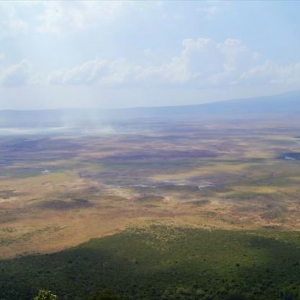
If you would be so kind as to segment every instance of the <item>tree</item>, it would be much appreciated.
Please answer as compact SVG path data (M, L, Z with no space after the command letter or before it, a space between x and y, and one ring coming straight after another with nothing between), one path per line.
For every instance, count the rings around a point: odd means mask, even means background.
M42 289L40 290L39 290L38 294L35 298L34 296L34 300L57 300L57 296L53 294L50 291Z

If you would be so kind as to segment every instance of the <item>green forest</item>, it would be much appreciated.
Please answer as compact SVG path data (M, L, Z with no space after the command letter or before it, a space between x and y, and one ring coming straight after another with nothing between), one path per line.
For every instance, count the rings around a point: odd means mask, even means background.
M146 227L129 229L121 233L99 239L93 239L88 242L61 252L51 254L26 256L0 262L0 300L7 300L111 300L115 299L124 300L147 299L168 300L193 299L218 300L226 299L231 300L246 299L271 300L282 299L291 300L300 298L300 233L293 232L265 230L257 231L208 230L157 225Z

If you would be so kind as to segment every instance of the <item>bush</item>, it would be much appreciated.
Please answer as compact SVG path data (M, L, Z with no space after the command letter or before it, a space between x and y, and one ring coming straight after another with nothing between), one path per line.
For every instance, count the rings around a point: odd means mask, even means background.
M34 300L57 300L57 296L53 294L49 291L41 289L36 297L34 297Z

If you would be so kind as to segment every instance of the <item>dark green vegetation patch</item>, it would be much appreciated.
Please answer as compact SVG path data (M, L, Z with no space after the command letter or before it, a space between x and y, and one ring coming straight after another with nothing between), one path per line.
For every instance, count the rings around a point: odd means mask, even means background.
M0 262L0 299L13 300L32 299L40 287L51 290L61 299L87 299L93 292L109 289L117 299L260 299L268 300L283 299L299 299L300 291L300 233L293 232L262 231L258 232L188 229L156 226L145 229L131 229L119 234L100 239L95 239L79 246L54 254L29 256Z

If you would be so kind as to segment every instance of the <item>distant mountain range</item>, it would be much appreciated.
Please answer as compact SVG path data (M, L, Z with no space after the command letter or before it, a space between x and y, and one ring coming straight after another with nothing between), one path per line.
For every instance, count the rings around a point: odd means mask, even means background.
M296 114L300 113L300 91L276 95L243 99L239 99L195 105L156 107L144 107L120 109L103 110L87 109L68 109L46 110L33 110L29 111L25 110L6 110L0 111L0 127L58 127L66 125L71 126L86 126L100 122L106 122L112 120L136 118L175 117L201 116L202 117L228 117L241 116L281 114Z
M162 116L175 115L235 115L239 114L243 115L254 114L267 114L282 113L289 114L300 113L300 91L293 92L269 96L250 98L229 100L225 101L193 105L179 106L157 107L136 108L128 109L128 112L138 115L139 114Z

